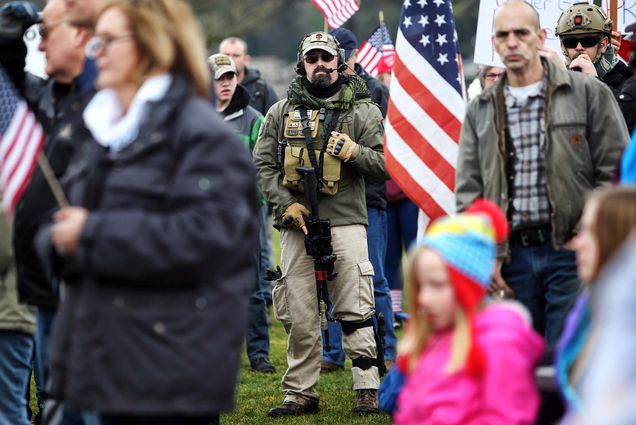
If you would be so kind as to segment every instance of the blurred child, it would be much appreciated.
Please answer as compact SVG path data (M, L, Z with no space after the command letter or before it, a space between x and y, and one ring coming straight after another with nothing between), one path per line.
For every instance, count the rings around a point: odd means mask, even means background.
M399 351L398 365L408 378L399 395L394 420L397 425L422 424L470 424L509 425L534 423L539 405L539 395L533 380L534 366L543 352L544 344L541 337L533 331L528 314L519 304L510 302L488 302L485 298L494 268L497 242L502 242L508 234L507 221L499 209L489 201L478 201L464 213L440 219L433 223L422 241L410 255L409 303L411 318Z
M557 381L567 407L567 414L560 424L569 424L576 413L582 411L585 407L580 394L580 390L589 375L588 370L591 365L588 359L597 341L589 336L595 317L591 305L602 288L595 283L609 261L624 243L636 225L636 187L612 187L599 189L592 193L584 208L578 235L572 240L572 247L576 250L578 272L581 279L586 285L586 289L579 298L568 316L556 350L555 363Z

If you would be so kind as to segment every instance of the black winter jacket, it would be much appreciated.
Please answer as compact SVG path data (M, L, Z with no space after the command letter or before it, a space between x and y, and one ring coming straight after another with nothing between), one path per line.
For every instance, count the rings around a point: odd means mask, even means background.
M389 96L389 90L383 83L366 72L361 65L356 63L354 69L357 74L364 79L371 96L371 100L378 105L383 117L386 118ZM386 200L386 183L382 181L371 182L365 181L366 201L368 207L386 210L387 201Z
M628 129L631 135L636 129L636 77L634 75L626 81L618 98L618 102L626 122Z
M271 85L270 85L262 78L259 70L246 67L244 79L239 83L246 89L250 96L250 106L253 107L263 115L265 115L271 106L278 101L278 97Z
M246 321L247 303L254 281L253 249L257 242L258 208L254 182L255 170L247 150L206 101L188 94L185 80L175 79L165 98L152 104L135 142L118 152L111 152L90 139L82 143L81 152L70 165L64 183L71 203L89 210L76 255L66 262L55 255L46 227L38 234L38 249L56 272L66 278L66 298L58 314L51 346L52 396L63 399L70 410L139 415L207 415L232 408Z

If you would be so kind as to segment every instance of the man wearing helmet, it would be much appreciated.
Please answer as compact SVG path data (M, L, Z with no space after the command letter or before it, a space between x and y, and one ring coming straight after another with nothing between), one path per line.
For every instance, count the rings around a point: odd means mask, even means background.
M332 252L337 256L333 271L338 275L328 282L329 297L333 305L332 316L342 324L344 352L352 359L353 389L358 392L354 411L358 414L378 413L377 402L379 374L372 316L374 312L373 281L373 268L368 258L366 238L367 217L364 180L383 180L387 177L384 164L382 115L377 106L372 103L365 82L358 76L339 73L344 69L344 53L335 37L325 32L314 32L304 37L298 49L296 69L298 75L288 88L288 97L274 104L268 112L254 149L254 157L261 189L274 210L274 226L280 229L282 274L273 288L273 302L277 318L282 322L289 337L287 354L288 368L282 380L285 397L282 405L271 409L267 415L274 417L308 414L319 411L319 397L316 388L319 377L322 351L320 341L320 325L317 312L317 294L313 260L305 252L306 218L309 212L306 189L296 168L300 166L313 168L317 176L320 219L330 219Z
M631 75L629 68L618 59L610 42L612 27L612 22L601 7L585 2L577 2L562 13L557 22L555 34L559 37L567 65L570 70L580 71L586 74L597 77L608 85L617 99L624 83Z

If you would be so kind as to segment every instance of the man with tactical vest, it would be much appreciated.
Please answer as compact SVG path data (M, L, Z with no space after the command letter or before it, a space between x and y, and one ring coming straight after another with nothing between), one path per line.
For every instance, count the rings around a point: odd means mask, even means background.
M297 167L301 165L315 169L319 184L319 218L330 220L333 251L337 258L335 265L336 278L328 282L329 297L333 305L332 316L342 324L344 352L352 359L353 389L358 391L354 411L360 415L377 413L377 390L380 382L372 316L374 312L373 268L368 258L366 235L367 218L364 180L382 180L387 178L382 147L384 130L380 110L371 100L364 81L358 75L344 75L344 53L334 37L325 32L315 32L306 36L300 44L297 56L296 76L288 90L288 98L277 102L268 112L254 151L260 185L268 201L273 205L275 226L281 229L281 252L282 276L274 283L273 298L276 316L282 322L289 337L287 355L288 367L282 382L285 395L283 405L270 409L269 416L275 417L316 413L319 409L319 397L316 387L319 377L322 353L313 260L305 253L304 238L306 230L304 218L309 215L307 198Z
M555 35L559 37L563 54L566 60L566 65L570 70L579 71L598 78L609 86L617 100L625 82L632 75L629 69L615 54L614 48L611 44L612 28L612 22L602 8L584 1L575 3L561 14L556 24Z

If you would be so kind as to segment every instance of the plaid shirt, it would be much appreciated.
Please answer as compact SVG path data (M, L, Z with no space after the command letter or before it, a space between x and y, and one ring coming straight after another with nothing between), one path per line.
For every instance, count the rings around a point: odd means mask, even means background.
M510 217L513 229L534 226L543 226L550 223L550 207L546 183L544 153L545 135L545 93L548 82L546 77L539 95L529 96L524 105L520 104L512 94L507 84L504 88L507 120L507 127L512 147L508 152L510 164L509 186L511 190L510 211Z

